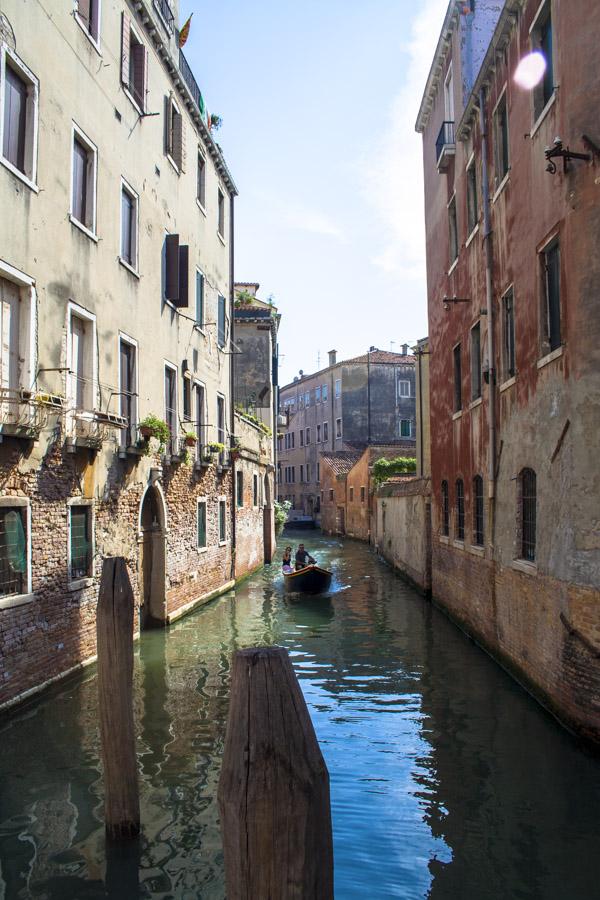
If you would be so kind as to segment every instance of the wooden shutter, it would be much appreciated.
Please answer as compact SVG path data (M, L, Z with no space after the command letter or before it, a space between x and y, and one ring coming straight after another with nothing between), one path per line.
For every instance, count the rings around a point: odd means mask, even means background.
M165 96L165 129L164 136L165 154L170 155L172 154L172 139L171 116L171 101L169 96Z
M174 305L179 308L188 307L189 279L189 247L186 245L179 245L179 265L178 294L177 299L173 299Z
M134 97L141 109L145 112L145 83L146 61L146 49L144 45L140 43L135 43L130 49L133 65L133 83L131 87Z
M166 261L165 284L165 299L175 301L179 300L179 263L180 259L179 248L179 234L170 234L166 236Z
M91 4L90 0L78 0L78 4L77 11L80 18L85 24L88 31L91 33Z
M121 65L121 81L125 86L129 87L130 48L130 32L131 22L129 14L125 10L122 14L122 42Z
M181 170L182 165L182 158L183 148L182 143L183 139L182 118L180 113L173 111L171 112L172 130L171 140L172 142L172 150L171 155L173 160Z

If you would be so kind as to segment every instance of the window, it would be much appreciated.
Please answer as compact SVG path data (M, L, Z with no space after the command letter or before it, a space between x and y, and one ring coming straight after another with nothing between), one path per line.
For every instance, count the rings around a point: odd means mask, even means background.
M120 430L121 447L134 446L137 440L136 428L137 424L137 346L127 338L119 337L119 387L120 413L127 421L129 427Z
M335 490L331 489L329 491L329 500L332 501L334 500L334 491Z
M207 502L199 500L197 504L197 548L200 550L206 549L207 545L207 531L206 527L207 521Z
M99 44L100 26L100 0L76 0L77 5L76 12L76 17L78 22L92 41L96 44Z
M320 481L320 463L317 463L316 474L316 480L318 484Z
M205 280L204 275L198 268L196 271L196 312L195 316L197 325L202 329L204 326L204 305L205 301L204 297L205 285Z
M304 465L300 465L300 482L303 483L304 481Z
M128 184L122 180L121 185L121 248L120 261L137 272L138 264L137 250L138 242L138 196Z
M10 498L2 498L0 509L0 599L12 596L25 594L30 592L29 550L29 508Z
M480 323L478 322L471 330L471 401L481 397L482 390L481 369L481 344Z
M310 465L308 462L306 465L306 482L309 483L310 483Z
M459 250L458 243L458 230L457 223L456 200L454 195L447 207L448 211L449 243L449 262L451 266L457 258Z
M218 233L224 240L225 236L225 197L223 192L219 187L218 192Z
M454 411L457 412L462 409L462 382L461 359L461 345L457 344L453 349L454 382Z
M121 66L121 81L127 93L140 112L144 113L146 109L147 63L147 51L139 36L132 26L131 17L127 12L122 12L122 43Z
M336 421L336 437L341 439L342 435L342 422L341 418L337 418Z
M217 398L217 441L224 445L225 443L225 398L219 395Z
M183 417L184 421L189 422L191 421L191 402L192 386L190 374L184 373L182 379L183 401Z
M204 209L206 205L206 160L203 154L199 148L198 152L197 163L197 200L201 207Z
M412 431L411 424L411 420L401 419L400 422L400 437L405 437L410 439Z
M441 484L441 500L442 522L442 534L445 536L449 536L450 530L450 517L449 494L448 482L444 479Z
M321 442L321 425L317 423L316 428L316 442L319 443Z
M502 355L503 371L504 381L514 376L516 372L515 347L514 295L512 287L503 295L501 303L502 305L501 313L502 321Z
M218 345L222 350L225 346L226 342L226 314L225 297L219 294L218 299Z
M226 500L219 500L219 543L223 545L226 541Z
M304 431L302 428L299 433L300 435L300 446L303 447L304 445Z
M521 507L520 512L520 544L521 558L534 563L536 556L536 474L532 469L524 468L520 474Z
M93 316L80 308L70 311L67 356L68 375L67 376L69 405L72 417L76 418L79 412L94 410L95 406L95 321Z
M11 392L23 387L29 388L35 376L32 372L30 357L31 338L30 333L30 313L32 305L32 289L0 277L0 384L2 388ZM19 419L19 408L16 403L2 404L2 414L5 422L10 418Z
M292 432L291 435L291 448L294 449L295 445L295 432Z
M477 185L477 172L474 158L470 163L466 170L467 186L467 212L468 234L472 233L476 226L478 221L478 208Z
M558 239L544 249L541 254L544 300L542 332L542 342L545 350L552 351L561 346L561 328L560 289L560 255Z
M171 302L176 308L187 308L189 303L188 293L189 283L189 245L180 245L178 233L166 233L163 245L163 271L164 275L163 284L164 289L163 299Z
M92 505L78 505L74 504L69 506L69 541L70 559L69 572L71 580L89 577L93 574L92 567L93 558L92 535Z
M166 363L164 371L164 391L165 413L165 420L170 432L170 438L169 445L166 449L167 454L173 455L176 454L178 449L177 444L178 435L177 420L177 372L176 368Z
M328 442L328 423L324 421L323 426L323 441L324 443Z
M258 475L253 473L253 506L256 507L258 506Z
M307 427L306 430L306 445L309 445L311 441L311 438L310 427Z
M292 466L291 469L291 479L292 483L295 483L295 466Z
M96 228L96 184L97 162L97 148L84 134L79 128L73 124L71 215L71 220L83 227L91 234L95 236Z
M243 471L236 471L236 499L237 507L239 508L243 507Z
M398 380L398 396L407 398L411 396L410 381L406 380Z
M352 485L349 489L349 500L352 501L354 500L354 488Z
M0 144L2 151L1 162L15 174L31 186L35 186L37 171L38 90L38 80L10 49L4 44L0 42Z
M335 392L334 390L335 398L337 399L341 397L341 379L336 379L335 382Z
M534 121L539 117L553 96L554 92L554 66L553 43L553 31L551 13L551 1L547 0L540 10L531 30L531 37L532 49L542 53L546 62L546 68L543 79L533 92L534 108Z
M458 479L456 482L456 538L460 541L464 541L465 528L464 507L464 484L462 479Z
M193 402L194 406L193 410L197 440L196 445L196 458L201 460L203 447L205 439L204 424L205 395L204 390L204 386L199 383L195 383L193 390Z
M366 490L365 486L361 486L360 493L361 504L365 502Z
M315 389L315 404L321 402L321 388L322 387L318 386Z
M474 499L473 514L473 543L479 546L483 546L484 542L484 507L483 478L477 474L473 481L473 495Z
M305 408L309 408L310 404L310 392L305 392L304 397Z
M178 173L181 173L184 169L184 124L181 112L173 97L167 99L166 113L167 117L166 126L166 153L168 158Z
M510 164L507 108L505 91L498 103L495 109L493 116L494 154L495 166L495 186L498 187L508 172Z
M328 385L323 383L322 388L322 400L323 402L327 401L328 397Z

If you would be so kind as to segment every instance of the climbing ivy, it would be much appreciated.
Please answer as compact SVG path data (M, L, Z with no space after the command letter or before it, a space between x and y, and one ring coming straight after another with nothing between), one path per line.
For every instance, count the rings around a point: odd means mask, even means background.
M375 461L372 468L373 480L376 488L392 476L406 474L412 474L416 473L416 459L412 458L399 456L391 459L381 458Z

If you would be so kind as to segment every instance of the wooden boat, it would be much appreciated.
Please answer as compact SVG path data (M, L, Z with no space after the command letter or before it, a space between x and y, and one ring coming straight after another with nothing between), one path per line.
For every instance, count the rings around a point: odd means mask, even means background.
M332 573L323 569L316 565L310 565L288 574L284 574L284 584L286 591L316 594L324 593L329 589L332 577Z

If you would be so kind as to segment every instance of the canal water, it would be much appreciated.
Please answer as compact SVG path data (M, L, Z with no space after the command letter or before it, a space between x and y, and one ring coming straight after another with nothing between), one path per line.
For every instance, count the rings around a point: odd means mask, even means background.
M225 890L216 797L228 701L230 657L234 648L274 643L288 648L308 704L330 774L334 841L336 898L433 898L437 900L586 900L600 896L600 760L588 754L446 618L393 574L364 544L309 535L308 547L335 575L330 598L292 602L284 596L277 563L165 632L145 632L136 650L135 693L143 831L140 845L107 854L104 843L95 678L93 669L3 723L0 733L0 897L63 900L86 898L223 898Z

